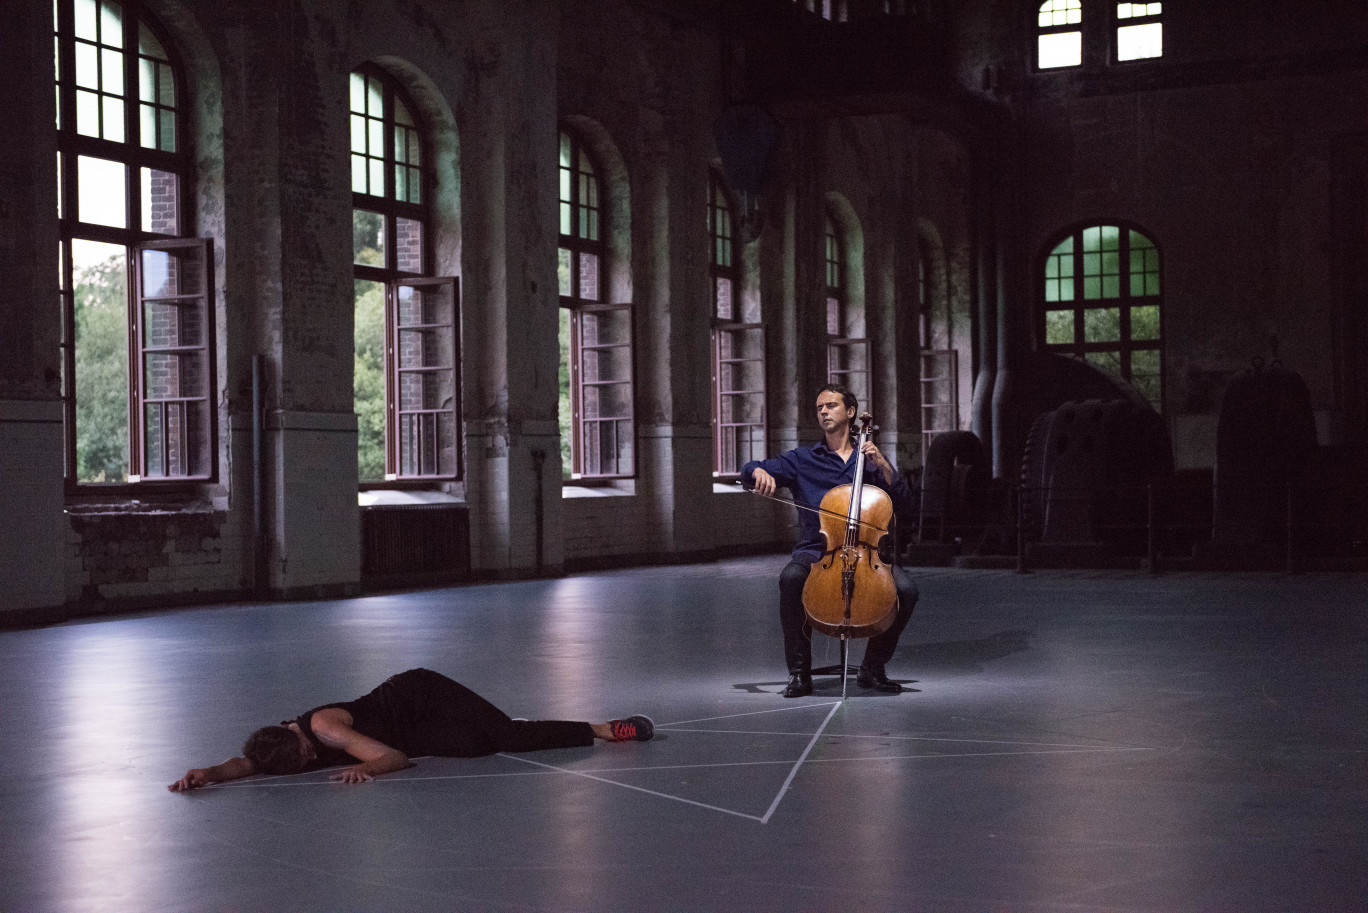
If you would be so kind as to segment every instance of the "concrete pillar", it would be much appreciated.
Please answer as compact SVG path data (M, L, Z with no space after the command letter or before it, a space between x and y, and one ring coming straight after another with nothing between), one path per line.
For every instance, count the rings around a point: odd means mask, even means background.
M63 510L64 445L59 362L60 318L54 240L57 236L52 39L52 4L22 3L7 9L5 27L0 30L0 58L10 62L6 91L0 94L0 122L6 125L6 142L0 145L0 503L5 504L5 519L0 525L0 624L42 619L65 602L64 562L68 527Z
M357 504L357 435L351 384L353 313L351 262L351 216L347 74L319 57L331 46L317 23L294 3L278 8L277 41L255 47L259 63L244 76L252 113L252 144L238 150L244 163L243 179L255 181L257 191L252 203L261 228L254 250L241 252L256 260L257 337L268 362L267 437L270 590L285 597L355 590L360 572L359 510Z
M564 562L558 422L558 290L555 270L557 237L557 97L554 70L539 62L554 58L557 36L554 25L537 20L520 5L510 5L490 14L480 56L488 65L462 112L463 305L466 496L471 512L472 568L498 576L521 576L560 569Z

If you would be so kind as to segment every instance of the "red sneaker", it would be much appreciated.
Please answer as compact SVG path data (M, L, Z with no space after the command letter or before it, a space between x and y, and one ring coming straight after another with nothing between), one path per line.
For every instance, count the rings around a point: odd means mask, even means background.
M615 741L626 741L630 740L647 741L653 737L654 725L650 718L643 715L635 715L626 719L615 719L608 722Z

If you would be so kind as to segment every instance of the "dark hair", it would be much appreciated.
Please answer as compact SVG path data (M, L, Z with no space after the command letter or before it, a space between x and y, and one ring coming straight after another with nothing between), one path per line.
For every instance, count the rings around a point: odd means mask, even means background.
M849 436L853 441L856 437L856 423L858 415L858 400L854 392L844 385L836 383L828 383L819 389L817 396L825 392L832 392L841 396L845 406L855 412L848 421L847 430Z
M824 392L833 392L842 396L845 406L858 412L858 400L854 392L844 385L836 383L829 383L819 389L817 396Z
M286 774L302 772L307 766L308 761L297 734L284 726L274 725L258 729L249 736L243 747L243 756L252 761L260 772L270 774Z

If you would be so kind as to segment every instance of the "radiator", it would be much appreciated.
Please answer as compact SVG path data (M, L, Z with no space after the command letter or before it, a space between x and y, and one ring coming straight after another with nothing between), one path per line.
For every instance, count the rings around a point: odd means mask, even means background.
M453 578L468 574L470 567L469 521L467 508L462 505L387 505L362 508L362 576L366 579L401 578Z

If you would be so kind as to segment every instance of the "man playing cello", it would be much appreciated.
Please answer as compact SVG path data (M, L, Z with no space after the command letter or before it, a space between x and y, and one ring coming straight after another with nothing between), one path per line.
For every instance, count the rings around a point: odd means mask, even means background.
M856 396L844 386L830 383L820 389L816 403L817 418L824 435L823 442L794 449L766 460L745 463L740 475L743 486L770 497L778 487L788 487L799 510L801 534L790 561L779 576L780 616L789 680L783 694L787 699L812 694L810 630L803 605L803 591L813 563L822 557L825 543L816 511L828 490L852 482L857 465L853 430L858 404ZM898 603L894 620L887 630L869 639L856 681L860 687L886 693L901 693L901 685L888 679L884 670L912 613L919 593L909 573L895 565L892 569ZM910 489L895 468L871 440L864 443L862 455L866 462L865 480L888 493L897 512L908 511L912 506Z

